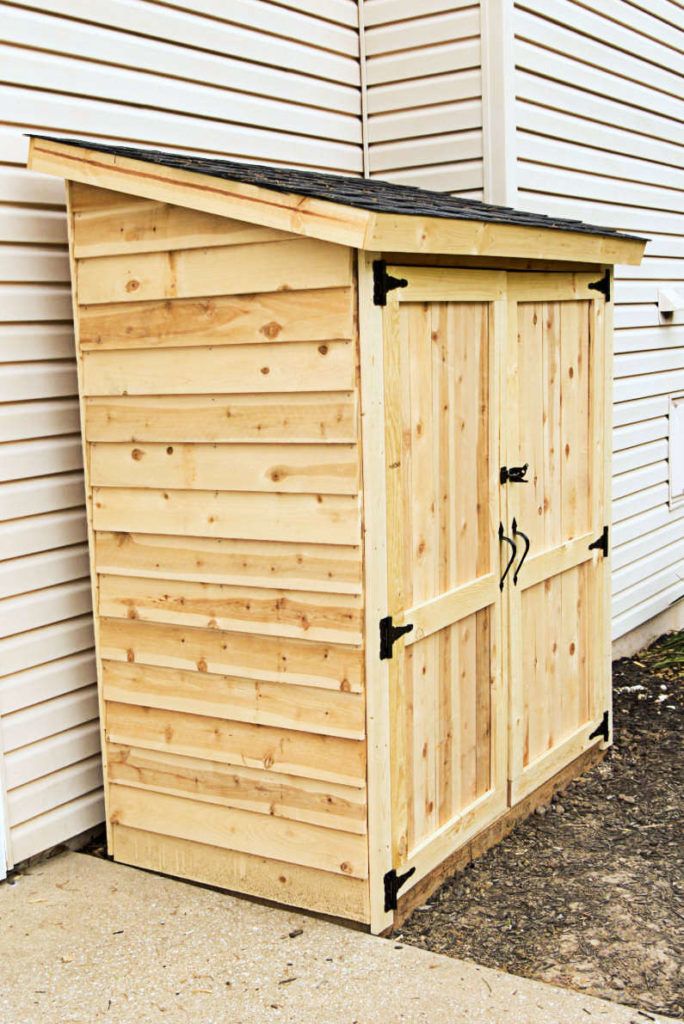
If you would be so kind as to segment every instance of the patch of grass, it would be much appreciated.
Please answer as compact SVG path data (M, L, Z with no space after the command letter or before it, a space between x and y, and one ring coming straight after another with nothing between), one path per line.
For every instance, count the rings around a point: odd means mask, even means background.
M681 678L681 666L684 666L684 630L675 633L667 634L661 637L648 648L639 654L639 659L649 665L652 669L668 673L674 673L674 682Z

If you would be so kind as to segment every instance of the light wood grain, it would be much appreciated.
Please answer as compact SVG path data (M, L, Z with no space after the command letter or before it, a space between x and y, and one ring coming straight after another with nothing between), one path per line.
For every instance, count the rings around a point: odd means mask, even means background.
M353 316L351 304L352 291L348 288L324 289L239 295L220 295L195 299L170 299L109 305L81 306L79 312L81 324L80 345L85 350L186 347L210 345L260 344L265 342L345 340L352 338Z
M89 446L92 486L121 487L148 487L151 481L157 488L289 493L300 494L341 494L352 495L358 493L358 454L354 445L299 445L179 443L163 444L146 442L130 443L93 443Z
M387 578L387 553L384 398L383 391L383 311L373 303L372 255L358 253L358 291L360 344L360 399L363 478L364 599L366 698L369 876L369 890L371 929L377 934L389 925L391 917L385 907L383 878L392 865L392 796L390 736L390 698L388 664L377 657L378 625L388 609Z
M87 439L91 441L129 442L210 442L329 443L352 442L357 438L355 393L332 392L311 394L175 396L88 398L85 403Z
M351 343L338 341L322 343L298 342L176 349L172 360L163 350L134 349L129 351L85 352L83 358L85 395L142 395L245 394L339 391L354 390L354 355Z
M210 802L354 833L366 834L365 795L361 789L287 775L277 775L264 770L224 764L160 751L110 744L108 754L111 781L131 787L189 797L198 802Z
M173 205L165 204L108 190L75 184L74 223L74 250L76 258L158 251L276 240L282 238L292 238L290 234Z
M367 877L367 855L365 838L351 834L272 816L265 816L238 809L114 784L111 788L111 804L110 815L112 823L138 828L254 855L283 859L293 863L361 878Z
M216 214L304 235L324 238L341 245L361 247L370 215L365 211L324 201L298 196L173 168L150 165L134 158L94 152L71 144L32 139L30 145L29 166L42 173L55 174L70 180Z
M164 530L173 535L181 535L298 542L304 538L313 543L358 545L360 541L360 527L357 498L351 496L208 491L183 491L124 488L93 488L93 522L96 530L154 533Z
M220 674L105 660L102 666L102 682L105 698L109 701L208 716L230 720L354 739L364 739L363 700L360 694L332 692L315 687L299 686L295 692L288 683L265 682Z
M365 745L359 741L263 726L118 703L107 703L106 708L106 737L108 742L166 752L234 765L243 766L363 788L365 784Z
M505 689L502 675L500 593L493 569L498 518L499 414L497 377L503 356L505 274L422 268L413 283L389 299L385 316L385 374L389 605L396 623L412 623L413 629L394 649L390 670L392 709L392 803L394 863L421 871L452 843L454 849L467 831L494 819L505 806ZM393 272L410 279L415 268L396 267Z
M98 572L148 578L293 589L352 594L361 594L361 547L208 538L163 536L158 534L115 533L99 530L95 537L95 555Z
M593 319L603 299L586 300L575 276L545 275L539 293L545 301L510 302L519 330L510 338L509 359L513 381L511 392L515 421L510 432L512 464L529 463L530 485L507 487L508 514L531 539L530 553L519 575L517 587L509 588L511 647L511 701L510 752L511 800L522 799L589 744L588 735L602 715L596 704L596 688L603 671L596 668L597 637L604 628L602 589L591 575L596 562L588 545L600 534L603 523L596 496L604 493L607 468L602 408L605 341L602 326ZM520 277L515 294L528 298L534 293L534 274Z
M362 640L362 600L360 595L330 594L267 588L229 586L218 584L116 575L101 575L99 582L99 612L103 616L134 619L257 633L274 636L288 636L341 643L360 644Z
M349 250L321 241L297 238L291 240L141 254L96 258L77 261L79 300L83 305L246 293L287 291L299 289L345 287L351 284L351 262Z
M121 862L226 889L363 923L369 920L367 881L285 862L217 848L206 844L114 825L112 829L112 847L115 859Z
M285 638L279 638L139 621L101 618L101 657L115 660L241 676L258 680L289 682L304 686L317 686L332 690L361 693L363 688L363 661L359 650L343 646Z

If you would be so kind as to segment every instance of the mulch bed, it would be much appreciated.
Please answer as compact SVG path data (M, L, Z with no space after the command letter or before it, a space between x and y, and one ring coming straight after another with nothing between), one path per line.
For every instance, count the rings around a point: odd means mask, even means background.
M606 759L520 826L512 834L458 876L448 881L405 923L398 936L411 945L636 1006L643 1024L656 1012L676 1017L684 1015L684 831L681 826L684 796L684 633L662 638L639 655L613 663L615 744Z

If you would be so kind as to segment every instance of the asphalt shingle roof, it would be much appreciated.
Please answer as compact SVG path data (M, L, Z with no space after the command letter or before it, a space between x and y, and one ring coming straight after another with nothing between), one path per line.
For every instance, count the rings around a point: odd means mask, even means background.
M97 143L78 139L36 135L34 137L223 179L257 186L279 192L305 196L380 213L423 216L447 219L466 220L568 231L641 240L638 236L625 234L612 228L494 205L420 188L392 183L376 178L370 179L233 161Z

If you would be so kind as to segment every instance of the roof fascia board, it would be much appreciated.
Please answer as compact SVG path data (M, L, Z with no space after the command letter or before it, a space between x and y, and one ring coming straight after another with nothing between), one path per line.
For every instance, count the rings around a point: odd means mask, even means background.
M646 241L547 228L500 224L482 221L395 215L378 213L369 224L364 243L365 249L383 252L502 257L604 264L621 264L638 265L641 261Z
M30 144L28 166L32 170L95 186L202 211L358 248L362 248L369 218L373 215L369 211L317 199L288 194L139 160L49 141L33 138Z

